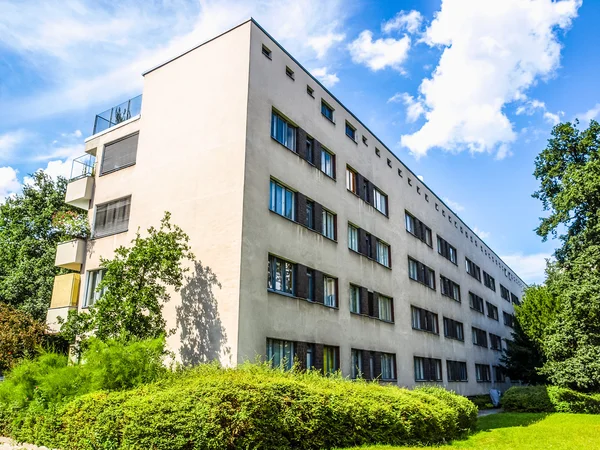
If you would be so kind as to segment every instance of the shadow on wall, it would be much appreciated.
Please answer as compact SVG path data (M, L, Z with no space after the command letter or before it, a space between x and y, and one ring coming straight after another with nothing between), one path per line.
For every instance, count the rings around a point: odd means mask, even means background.
M221 289L221 285L216 276L209 267L202 266L201 262L197 261L194 264L194 270L192 275L186 278L187 284L181 289L181 305L176 307L177 326L180 331L180 338L181 342L180 353L182 363L187 366L217 360L222 355L230 355L230 348L225 346L227 337L218 313L217 300L213 292L215 288Z

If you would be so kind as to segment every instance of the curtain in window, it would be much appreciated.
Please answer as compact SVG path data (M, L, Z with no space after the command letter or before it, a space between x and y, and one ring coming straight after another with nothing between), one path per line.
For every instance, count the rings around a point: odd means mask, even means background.
M332 155L325 150L323 149L321 153L321 170L326 174L331 177L333 177L333 168Z
M350 308L351 312L358 313L360 313L360 290L358 287L351 285L350 288Z
M96 213L94 223L94 236L99 237L122 232L127 231L130 211L131 197L126 198L96 206Z
M377 261L383 265L388 266L389 266L389 246L378 240L377 245Z
M382 374L381 372L382 379L395 379L394 355L382 353L381 356L381 368Z
M326 306L335 307L337 306L336 291L336 280L332 278L328 277L324 277L324 292L325 294L324 299L324 303Z
M358 251L358 230L354 227L350 225L348 227L348 247L354 251Z
M271 339L267 339L267 358L271 363L272 367L277 368L283 368L289 371L292 367L294 362L294 342Z
M323 362L324 372L327 374L334 373L337 369L337 361L336 348L332 347L325 346L324 349Z

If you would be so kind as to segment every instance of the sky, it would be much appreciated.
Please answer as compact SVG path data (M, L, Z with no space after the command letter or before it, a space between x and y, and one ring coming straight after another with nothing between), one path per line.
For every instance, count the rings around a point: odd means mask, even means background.
M84 139L91 134L95 115L142 92L143 72L252 17L276 39L379 137L382 141L462 218L527 283L542 282L546 260L559 244L555 241L542 242L534 231L544 213L539 202L530 196L538 186L533 174L535 157L545 146L554 124L579 118L581 129L600 114L599 59L596 45L600 0L411 0L389 1L361 0L156 0L134 1L74 0L44 1L0 0L0 201L20 190L30 174L41 168L52 176L70 176L73 158L83 155Z

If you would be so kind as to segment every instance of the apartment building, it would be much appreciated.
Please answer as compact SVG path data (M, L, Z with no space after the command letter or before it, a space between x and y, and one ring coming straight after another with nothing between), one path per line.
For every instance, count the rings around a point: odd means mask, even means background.
M59 245L56 264L73 272L56 278L48 322L51 326L70 309L86 310L102 294L95 289L101 279L100 257L110 258L117 246L129 244L137 231L158 223L166 210L190 237L197 260L184 287L164 308L168 326L178 328L168 343L182 361L191 364L216 358L228 366L259 357L288 367L294 359L302 366L330 372L340 369L345 376L373 379L410 387L426 383L440 384L467 395L486 392L493 387L505 389L509 382L498 368L501 353L511 335L515 302L519 302L525 284L464 222L345 107L252 19L144 74L143 95L97 116L93 135L84 140L86 155L73 164L77 170L68 186L66 202L88 211L93 237Z

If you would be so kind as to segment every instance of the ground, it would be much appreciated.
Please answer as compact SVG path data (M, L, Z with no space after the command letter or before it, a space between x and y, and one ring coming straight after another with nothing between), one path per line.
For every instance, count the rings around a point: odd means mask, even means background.
M600 450L600 415L565 414L515 413L501 413L480 417L477 432L467 439L438 447L444 449L507 450ZM424 450L424 447L405 447L375 446L359 448L362 450Z

